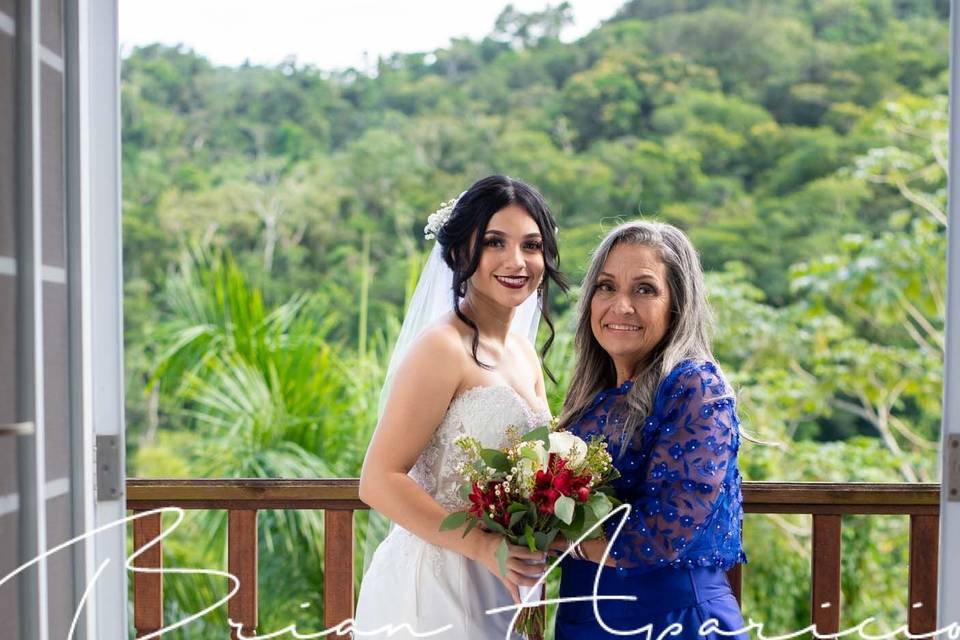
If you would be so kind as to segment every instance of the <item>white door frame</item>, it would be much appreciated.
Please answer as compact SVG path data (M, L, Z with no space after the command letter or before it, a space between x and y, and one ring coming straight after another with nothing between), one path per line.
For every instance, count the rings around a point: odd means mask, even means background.
M70 309L78 321L71 324L75 357L71 363L72 379L80 382L72 400L75 417L74 478L84 497L74 502L76 530L86 533L127 516L124 495L124 406L122 294L120 139L120 78L117 0L69 0L64 3L67 76L66 106L67 124L66 158L69 255L68 267L78 280L79 294L70 300ZM79 563L76 582L81 593L103 566L86 604L83 631L86 638L120 639L128 636L127 615L126 526L112 526L81 545L83 562ZM120 495L98 495L96 436L115 436L119 445L114 461Z
M117 0L74 0L66 5L69 56L74 58L76 83L67 91L73 148L68 154L68 173L75 181L69 197L76 209L78 225L76 261L69 266L81 274L83 295L78 308L81 318L82 446L78 447L82 481L93 496L95 435L116 435L121 443L121 480L123 476L123 342L120 192L120 98ZM951 434L960 436L960 180L949 180L948 280L942 434L939 629L960 623L960 500L949 500L948 440ZM104 560L110 560L87 607L87 638L125 638L127 633L126 608L125 527L114 527L100 534L85 552L85 584ZM960 0L952 0L950 24L951 44L950 79L950 176L960 175ZM125 516L125 500L101 496L93 503L86 499L79 529L87 531Z
M953 624L960 625L960 497L950 497L951 490L949 462L951 455L949 444L951 436L960 437L960 178L960 124L960 10L960 0L952 0L950 20L950 96L948 206L949 225L947 230L948 246L947 308L945 323L945 360L941 449L940 558L939 613L938 630ZM954 475L960 475L960 469L954 469Z

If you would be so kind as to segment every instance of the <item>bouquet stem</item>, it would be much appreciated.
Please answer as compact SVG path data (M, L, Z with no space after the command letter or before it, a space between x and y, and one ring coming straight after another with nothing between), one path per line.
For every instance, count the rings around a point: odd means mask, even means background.
M545 605L537 605L539 606L528 608L523 608L518 615L514 629L529 640L543 640L545 629L546 618ZM521 601L525 600L532 587L519 586ZM543 587L541 584L540 591L542 596L543 592ZM533 600L542 600L541 596Z

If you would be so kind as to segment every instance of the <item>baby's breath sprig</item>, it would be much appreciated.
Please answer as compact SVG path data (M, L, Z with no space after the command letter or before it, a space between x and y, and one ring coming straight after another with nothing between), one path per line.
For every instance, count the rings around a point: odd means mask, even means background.
M479 458L479 454L481 447L481 443L474 437L463 435L461 435L454 440L454 444L459 447L466 453Z
M425 239L430 240L436 238L440 230L450 218L456 205L459 200L466 192L462 192L458 197L442 203L438 209L428 217L427 223L424 228Z
M583 468L588 471L595 480L600 480L606 478L613 468L611 455L603 438L594 436L590 438L587 444L587 452L584 459Z
M518 446L522 439L522 434L517 426L512 424L506 427L505 432L504 439L507 444L506 446L512 449Z

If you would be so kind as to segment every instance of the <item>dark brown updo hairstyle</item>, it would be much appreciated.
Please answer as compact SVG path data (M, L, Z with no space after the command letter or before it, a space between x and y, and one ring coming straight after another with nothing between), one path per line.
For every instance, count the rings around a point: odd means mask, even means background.
M549 312L549 284L552 280L563 292L568 290L567 280L559 269L559 255L556 238L556 223L542 195L531 185L503 175L492 175L477 181L459 198L449 218L436 235L441 248L444 260L453 272L452 292L454 312L465 324L473 329L472 355L476 363L483 368L491 368L478 360L479 330L475 322L465 315L460 308L460 302L466 292L467 282L477 269L482 253L482 242L490 220L496 213L510 205L516 205L526 210L536 223L542 236L545 276L538 291L540 310L550 332L541 349L541 359L545 356L555 337L554 325ZM545 370L551 381L556 381L551 372Z

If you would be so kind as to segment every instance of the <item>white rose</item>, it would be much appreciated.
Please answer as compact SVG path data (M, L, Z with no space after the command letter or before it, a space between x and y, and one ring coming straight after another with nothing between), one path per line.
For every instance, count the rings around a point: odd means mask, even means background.
M563 431L558 432L553 432L549 434L550 448L550 452L557 454L568 461L568 467L576 468L584 462L587 451L587 445L583 440L574 435Z

